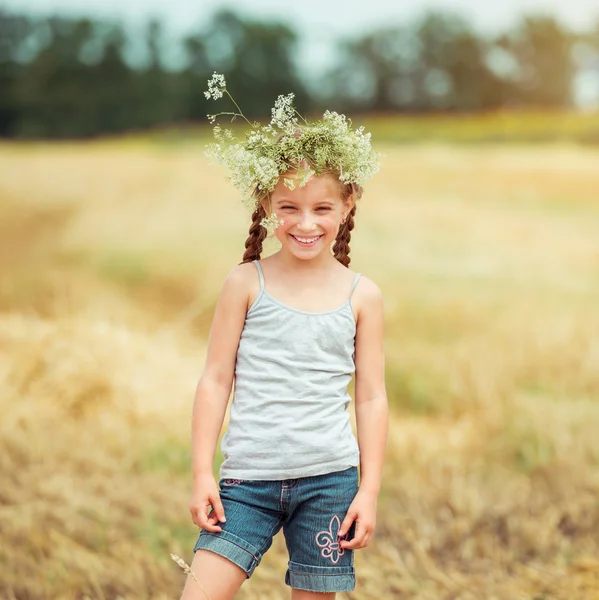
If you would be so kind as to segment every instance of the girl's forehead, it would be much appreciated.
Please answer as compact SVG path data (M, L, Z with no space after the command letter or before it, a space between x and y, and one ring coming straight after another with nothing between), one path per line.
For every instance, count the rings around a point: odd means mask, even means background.
M287 187L281 179L273 192L273 199L277 200L286 200L296 202L307 203L327 201L334 202L341 199L339 185L329 176L314 176L303 186L296 186L292 191Z

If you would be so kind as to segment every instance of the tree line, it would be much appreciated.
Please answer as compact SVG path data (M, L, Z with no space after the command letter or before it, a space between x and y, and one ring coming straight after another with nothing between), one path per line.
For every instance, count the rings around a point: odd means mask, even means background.
M20 138L72 138L205 120L207 113L217 111L203 93L213 71L225 73L230 91L242 101L245 114L250 117L267 116L277 95L294 91L298 108L303 112L318 111L325 107L344 112L383 111L387 112L476 111L509 107L570 107L573 103L573 80L580 57L599 57L599 22L586 33L570 31L551 16L526 16L511 30L494 37L480 35L462 16L432 11L409 23L393 25L336 42L335 65L315 83L297 66L298 34L288 23L256 21L226 9L216 12L204 28L177 40L184 56L180 68L164 66L165 34L160 22L151 19L143 32L143 39L137 39L119 22L66 17L34 18L0 10L0 136ZM133 41L145 50L146 64L133 66L126 59L126 46Z

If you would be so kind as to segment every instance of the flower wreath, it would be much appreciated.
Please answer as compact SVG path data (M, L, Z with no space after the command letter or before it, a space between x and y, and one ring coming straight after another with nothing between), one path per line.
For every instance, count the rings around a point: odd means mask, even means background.
M378 171L380 155L371 148L370 133L364 133L364 126L352 131L351 121L342 114L327 110L317 122L309 122L293 106L294 94L280 95L271 111L272 119L268 125L262 126L247 119L227 89L224 75L215 72L208 82L208 90L204 92L207 99L219 100L226 93L239 112L223 112L208 116L212 124L220 115L231 115L232 121L239 117L243 118L252 128L245 133L245 140L237 139L232 130L215 125L213 131L215 142L208 145L206 155L226 167L229 172L229 178L235 186L242 191L250 209L255 211L261 198L273 191L281 175L292 169L297 169L299 182L284 177L284 184L291 190L297 185L304 186L311 177L332 169L339 171L339 180L346 184L354 183L361 185ZM262 220L261 225L271 231L279 225L277 215L273 213Z

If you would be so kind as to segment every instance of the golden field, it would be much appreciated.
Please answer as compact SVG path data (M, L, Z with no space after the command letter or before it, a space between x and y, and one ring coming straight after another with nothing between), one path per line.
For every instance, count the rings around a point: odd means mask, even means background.
M389 444L375 536L369 548L356 552L357 589L337 598L435 600L599 600L599 149L569 145L456 145L432 143L385 147L384 165L359 204L352 244L352 267L378 282L385 295L388 398L392 407ZM190 563L197 530L189 515L190 473L189 441L192 398L202 366L212 311L225 274L241 260L249 219L235 191L202 155L200 144L133 138L82 143L0 144L0 597L8 599L177 599L185 576L169 555L172 551ZM285 543L280 535L238 597L244 600L287 598Z

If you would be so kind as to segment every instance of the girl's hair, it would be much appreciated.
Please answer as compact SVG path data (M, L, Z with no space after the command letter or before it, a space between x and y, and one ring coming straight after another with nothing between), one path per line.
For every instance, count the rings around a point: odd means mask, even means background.
M343 183L338 180L339 172L327 171L323 174L332 175L340 184L340 197L344 203L353 195L354 204L345 221L340 227L333 248L334 257L347 268L351 260L349 256L350 250L351 231L354 227L354 218L356 211L356 201L363 195L363 188L357 183ZM267 235L267 230L260 223L267 215L263 205L264 196L260 197L255 191L254 195L259 201L256 209L252 215L252 223L249 230L249 236L246 241L242 264L248 262L259 260L263 249L263 242Z
M255 260L259 260L262 252L264 239L267 237L267 230L261 224L262 219L267 217L266 212L262 203L263 202L258 202L257 207L252 215L252 223L249 230L249 236L245 243L245 250L242 263L251 262Z
M341 192L341 199L345 202L353 193L354 204L347 217L344 223L340 226L333 248L334 257L342 264L348 268L351 260L349 256L350 250L351 232L354 227L354 217L356 213L356 201L362 196L363 190L357 183L345 184L340 182Z

